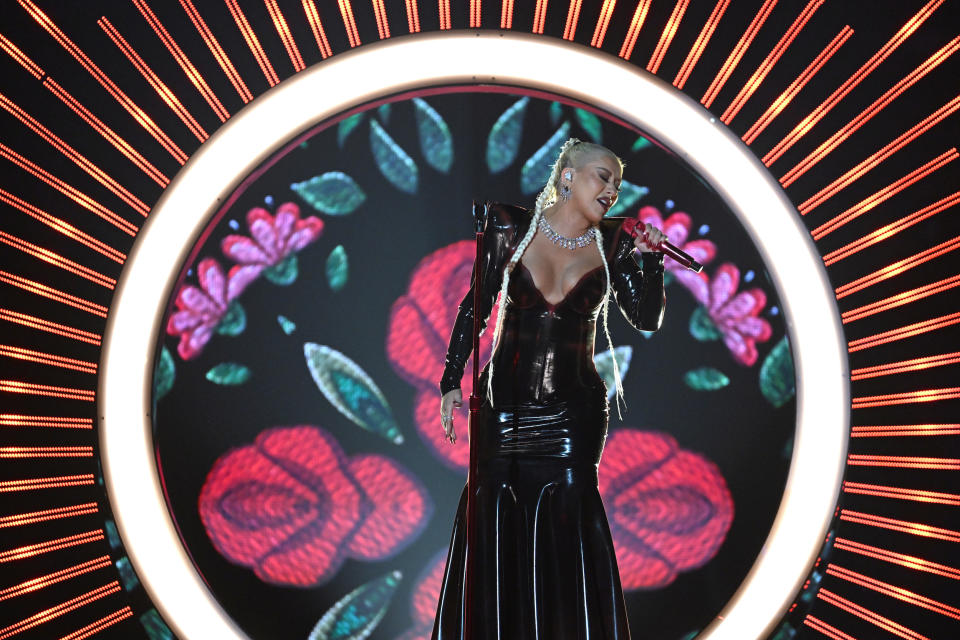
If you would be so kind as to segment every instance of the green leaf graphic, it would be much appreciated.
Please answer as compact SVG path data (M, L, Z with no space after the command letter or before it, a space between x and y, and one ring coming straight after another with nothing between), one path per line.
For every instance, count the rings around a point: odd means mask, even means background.
M298 276L298 261L295 253L291 253L281 262L266 269L262 273L266 279L275 284L282 286L286 286L295 282Z
M416 193L418 184L418 168L413 160L387 133L379 123L374 120L370 120L370 139L371 149L376 163L381 172L387 180L400 190L411 194Z
M633 144L631 148L631 152L637 152L648 147L652 146L652 144L646 137L640 136Z
M140 616L139 620L144 629L147 636L148 640L175 640L175 636L160 616L156 609L152 608Z
M689 323L689 330L692 336L697 340L702 342L713 341L720 339L722 334L710 318L706 309L702 306L698 306L691 315Z
M132 567L132 565L128 557L124 556L116 560L115 565L125 590L129 592L133 591L140 583Z
M562 107L561 103L555 101L550 104L549 110L549 116L552 126L556 126L560 120L562 116Z
M328 283L333 291L338 291L342 289L347 282L349 267L347 253L342 245L338 245L331 252L326 261L325 270Z
M390 103L386 103L377 108L378 117L385 125L389 123L390 118L392 110L392 106Z
M421 98L414 98L415 116L421 150L430 166L443 173L448 173L453 161L453 145L452 136L448 126L439 113Z
M291 320L282 315L278 315L277 320L281 328L286 335L291 335L297 328L295 323Z
M719 370L709 367L702 367L687 372L684 376L684 382L689 388L700 391L711 391L721 389L729 384L729 378Z
M240 335L246 329L246 317L245 310L237 300L233 300L229 305L225 314L215 329L216 333L223 335L234 336Z
M396 444L401 444L404 439L396 424L386 399L375 383L358 365L341 353L327 346L308 342L304 344L304 352L308 368L319 389L335 408L357 425L387 439Z
M522 135L524 113L529 103L529 97L523 97L506 110L494 124L488 137L486 155L486 162L491 173L496 173L505 169L515 161Z
M366 200L366 195L353 179L345 173L337 171L325 173L302 182L291 184L291 189L314 209L320 212L330 215L346 215L355 211Z
M154 399L159 400L171 390L175 380L175 365L173 357L166 346L162 346L154 377Z
M594 363L598 373L602 378L606 385L608 399L613 397L616 392L616 385L612 363L612 359L609 349L606 349L594 356ZM620 372L621 380L625 379L631 362L633 348L628 345L614 347L614 355Z
M621 190L617 201L606 215L607 217L627 215L627 210L634 206L639 200L649 192L648 187L635 185L624 179L621 183Z
M580 126L594 142L598 144L602 142L602 124L599 118L593 113L578 107L575 111L576 118Z
M521 189L524 194L532 194L541 190L550 176L552 165L556 159L564 142L569 137L570 123L565 121L557 130L524 164L521 170Z
M309 634L308 640L362 640L369 637L384 616L402 578L402 574L398 570L369 582L352 591L336 603L323 616Z
M338 123L337 139L339 148L342 148L345 141L349 135L362 121L366 114L361 112L347 117Z
M761 367L759 377L760 389L765 399L777 408L781 407L795 395L795 373L787 336L783 336L772 349L765 359Z
M216 384L226 386L235 386L244 384L251 378L251 372L247 367L238 363L225 362L217 365L207 371L205 375L206 379Z

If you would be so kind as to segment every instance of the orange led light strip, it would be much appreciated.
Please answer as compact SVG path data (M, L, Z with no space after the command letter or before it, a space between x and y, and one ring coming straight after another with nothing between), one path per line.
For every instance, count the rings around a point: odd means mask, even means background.
M915 323L848 342L848 352L853 352L877 346L899 340L960 323L960 311L950 314Z
M108 584L88 592L68 601L42 611L28 618L0 630L0 640L4 640L12 636L45 623L51 620L115 593L119 592L121 588L118 581L114 581Z
M532 32L538 34L543 34L544 30L546 14L547 10L548 0L538 0L535 8Z
M682 20L686 10L689 4L689 0L678 0L664 29L646 68L652 73L656 74L675 35ZM631 43L631 52L633 47Z
M790 103L803 88L855 32L848 24L842 29L826 47L777 98L747 131L742 138L748 145L753 143L760 134Z
M889 265L840 287L835 290L836 296L839 299L885 280L896 276L936 258L951 252L960 246L960 235L952 239Z
M0 344L0 356L2 356L78 371L85 373L95 374L97 370L97 364L93 362L84 361L9 345Z
M192 0L180 0L180 3L223 71L245 104L249 102L254 98L240 75L218 41L194 6Z
M105 207L97 201L69 185L11 149L0 142L0 155L18 166L101 218L131 236L135 237L138 227L122 218Z
M959 274L907 291L903 292L875 302L842 313L841 317L844 324L897 307L912 303L938 293L952 289L960 284L960 274Z
M896 34L823 102L795 126L793 130L779 142L762 158L762 162L768 167L779 158L823 118L845 97L902 44L909 36L913 34L934 11L942 4L945 0L931 0L916 14L898 30Z
M922 490L845 481L842 488L845 493L874 496L894 499L907 500L924 503L941 504L952 506L960 506L960 494Z
M53 520L93 514L98 512L98 507L96 503L92 502L70 506L0 517L0 528L4 528L28 525ZM3 595L4 591L0 591L0 600L4 599Z
M256 35L238 4L237 0L224 0L236 24L248 46L255 58L269 84L272 87L279 83L279 79L272 65L266 55Z
M134 209L146 217L149 207L133 195L105 172L95 165L69 145L42 125L5 96L0 93L0 106L6 110L76 164L101 184Z
M76 400L82 400L92 402L95 400L95 392L91 390L56 386L44 385L13 380L0 380L0 391L25 394Z
M54 416L39 416L16 414L4 414L0 413L0 426L15 427L69 428L70 429L92 429L93 418Z
M45 458L68 458L89 457L93 457L93 450L92 446L9 446L7 447L0 447L0 459Z
M727 125L736 116L766 78L773 67L780 59L825 0L810 0L810 1L744 85L721 116L721 120Z
M908 425L877 425L853 426L851 430L851 437L891 437L914 436L931 436L960 435L960 424L930 424Z
M857 640L856 638L845 633L826 623L812 615L808 614L803 620L803 624L834 640Z
M591 41L591 46L598 48L602 47L608 26L614 9L616 4L616 0L604 0L602 5L600 11ZM640 0L640 4L648 4L650 0Z
M132 609L128 606L125 607L88 625L78 630L60 638L60 640L84 640L115 624L133 616Z
M709 108L731 75L767 18L778 0L765 0L763 5L754 17L747 29L727 58L700 101L705 107Z
M41 79L44 74L43 69L32 60L2 34L0 34L0 49L9 55L37 79Z
M119 264L123 264L126 259L126 255L110 246L57 217L46 212L0 188L0 202L4 203L19 210L29 216L71 239L101 254Z
M574 38L578 23L581 10L582 0L570 0L564 29L563 38L564 39L572 41Z
M145 0L133 0L134 4L160 40L188 78L220 120L224 122L231 116L192 62L183 51L154 13ZM106 21L106 17L101 19Z
M109 289L113 289L116 281L103 275L96 271L79 264L53 252L28 242L5 232L0 230L0 242L18 249L41 260L89 280Z
M37 556L42 554L96 541L104 540L104 531L100 529L47 541L23 546L8 550L0 553L0 563L18 560Z
M852 466L866 466L896 468L911 468L931 470L960 470L960 459L906 456L871 455L865 454L848 454L848 464ZM960 397L960 389L958 389L956 397Z
M29 292L73 307L105 319L107 315L107 307L86 300L58 290L41 283L7 272L0 270L0 281L9 285L14 286Z
M679 89L683 89L684 86L706 47L729 4L731 0L719 0L716 5L692 47L672 84Z
M891 551L877 547L837 537L834 544L835 549L847 551L916 570L934 574L960 581L960 570L949 566L928 561L921 558Z
M332 55L332 51L325 30L317 12L315 4L313 0L303 0L303 8L323 60Z
M338 0L338 4L344 26L351 48L361 45L361 43L352 10L352 6L349 0ZM444 27L444 5L441 1L440 10L440 15L441 29L450 29L449 22L450 18L449 13L449 2L446 3L446 27Z
M917 536L934 538L951 542L960 542L960 532L928 525L921 523L912 522L849 510L841 509L840 520L907 533Z
M94 484L94 478L93 474L82 474L76 475L41 478L32 478L28 479L0 481L0 492L14 492L67 487L88 486Z
M960 36L957 36L897 83L840 129L780 178L781 183L785 188L794 182L880 112L893 101L954 53L960 48Z
M853 398L851 408L855 409L906 404L912 404L945 400L960 398L960 387L920 390L911 392L871 396Z
M960 620L960 609L934 600L905 589L838 566L833 564L828 564L825 574L833 576L905 602L954 619Z
M107 75L40 10L32 0L17 0L27 12L105 88L137 122L181 164L185 163L187 156L156 124L153 120L120 89Z
M501 12L500 29L512 29L512 25L514 9L514 4L513 0L501 0ZM480 27L480 20L479 3L478 1L477 20L477 26ZM537 19L537 15L535 10L534 21L535 26ZM534 32L536 32L534 26Z
M633 50L650 7L651 0L640 0L637 5L627 32L618 54L623 59L629 60L632 55Z
M304 62L288 25L276 1L277 0L264 0L266 6L276 29L282 41L296 73L306 68ZM382 11L382 0L380 0L380 8ZM378 28L379 26L379 15L378 17ZM389 30L386 35L389 37Z
M469 24L470 28L479 28L481 25L481 0L469 0ZM505 1L502 6L502 13L505 8Z
M0 590L0 601L37 591L53 584L61 582L101 569L112 566L109 556L105 555L92 560L40 577L31 579L8 588Z
M814 239L818 240L854 219L881 204L903 190L960 157L955 147L931 160L900 179L869 196L833 218L813 229L811 233ZM864 246L859 245L866 239L861 239L825 256L825 260L831 260L828 265L837 261L837 254L846 257L876 242L870 242ZM947 201L949 206L956 202L960 191L927 208L942 207ZM899 222L885 226L882 230L889 230L895 225L899 230L900 226ZM916 221L928 218L918 211ZM902 218L902 222L910 222L913 217ZM800 213L804 215L808 212L804 210ZM881 233L878 229L874 234ZM867 238L873 238L872 234Z
M71 327L0 307L0 319L20 325L98 346L101 344L101 335Z
M826 589L821 588L818 592L816 597L860 618L878 627L907 640L930 640L930 639L866 608L834 593Z

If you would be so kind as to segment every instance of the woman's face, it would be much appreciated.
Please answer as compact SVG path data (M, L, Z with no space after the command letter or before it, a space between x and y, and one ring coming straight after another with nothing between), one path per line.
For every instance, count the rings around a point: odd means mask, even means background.
M599 154L589 158L577 169L564 169L563 173L572 172L571 189L571 199L576 208L590 221L591 225L598 223L615 203L618 197L622 176L622 170L618 161L607 154Z

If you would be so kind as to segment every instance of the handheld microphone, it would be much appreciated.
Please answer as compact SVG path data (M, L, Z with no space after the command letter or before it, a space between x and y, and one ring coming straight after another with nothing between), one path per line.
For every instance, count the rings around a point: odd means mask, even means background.
M698 273L702 271L703 265L699 263L690 256L664 239L656 248L685 267L693 271ZM638 219L632 218L624 221L622 228L624 232L635 238L639 235L646 241L646 232Z

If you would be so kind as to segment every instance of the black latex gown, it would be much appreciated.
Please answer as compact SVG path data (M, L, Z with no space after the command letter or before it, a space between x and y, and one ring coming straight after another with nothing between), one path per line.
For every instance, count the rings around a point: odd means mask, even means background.
M607 283L603 266L586 273L561 302L551 306L541 294L521 260L511 275L500 341L493 356L493 407L484 399L474 436L479 455L479 480L476 488L477 542L473 596L474 640L563 640L567 639L626 640L630 635L613 545L597 485L597 470L606 437L608 409L605 386L593 364L595 331ZM623 218L609 218L600 222L616 303L633 327L646 330L659 328L664 306L662 253L643 253L643 269L634 261L632 238L619 231ZM490 209L484 240L481 322L485 325L500 288L503 268L528 228L531 215L526 209L494 203ZM463 598L466 557L466 486L457 509L432 638L439 640L461 640L466 613ZM460 305L440 386L443 393L458 387L472 347L473 287ZM479 388L486 389L486 367Z

